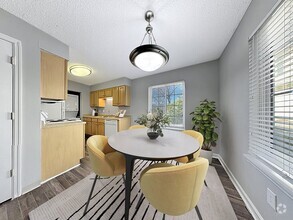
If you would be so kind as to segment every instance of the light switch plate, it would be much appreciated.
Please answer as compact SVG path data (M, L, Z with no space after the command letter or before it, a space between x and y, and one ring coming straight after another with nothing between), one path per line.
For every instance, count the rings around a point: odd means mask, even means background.
M267 189L267 203L275 210L276 210L277 198L276 194L272 192L268 187Z

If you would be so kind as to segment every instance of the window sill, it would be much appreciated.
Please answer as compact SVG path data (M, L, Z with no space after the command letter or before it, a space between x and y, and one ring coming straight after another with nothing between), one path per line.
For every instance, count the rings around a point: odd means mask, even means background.
M278 170L272 167L268 164L255 156L250 154L244 154L244 156L247 160L249 162L261 172L277 186L281 190L285 193L292 199L293 197L293 180L289 177L285 176Z
M172 127L166 127L162 129L165 130L170 130L181 131L186 130L184 128Z

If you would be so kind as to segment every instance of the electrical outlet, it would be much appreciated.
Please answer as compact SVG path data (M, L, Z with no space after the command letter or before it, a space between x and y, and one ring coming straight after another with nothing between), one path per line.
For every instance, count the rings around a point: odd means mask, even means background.
M277 198L276 194L272 192L268 187L267 189L267 203L275 210L276 210Z

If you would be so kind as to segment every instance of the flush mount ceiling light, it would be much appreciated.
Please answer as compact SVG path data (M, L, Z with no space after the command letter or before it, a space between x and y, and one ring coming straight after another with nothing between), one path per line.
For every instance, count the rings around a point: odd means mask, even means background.
M90 75L92 73L92 69L86 66L80 65L73 65L75 66L71 66L69 70L71 74L75 76L82 77Z
M130 54L129 58L132 64L142 70L147 72L154 71L158 69L167 63L169 59L169 53L162 47L157 45L156 41L152 32L153 28L150 24L154 17L154 13L150 10L145 13L145 19L148 23L148 26L146 28L146 32L141 43L141 45L134 49ZM149 40L147 44L142 45L147 35Z

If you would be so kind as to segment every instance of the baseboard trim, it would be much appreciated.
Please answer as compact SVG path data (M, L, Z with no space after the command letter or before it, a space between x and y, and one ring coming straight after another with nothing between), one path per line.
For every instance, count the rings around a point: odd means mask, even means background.
M41 185L40 181L39 181L37 182L36 182L32 184L30 184L30 185L23 188L21 194L19 196L15 197L14 198L14 199L21 196L22 195L23 195L37 188Z
M214 158L218 159L226 172L231 180L233 184L239 193L245 204L247 208L250 212L255 220L264 220L263 218L248 196L235 177L224 161L220 154L216 154L214 152L213 157Z
M61 175L73 169L78 167L79 166L81 165L79 164L78 164L74 166L56 175L40 183L43 184Z
M28 186L23 188L22 191L21 195L18 196L13 198L14 199L21 196L22 195L27 193L37 188L43 184L57 177L58 176L59 176L77 167L81 165L79 164L76 165L61 173L46 180L42 182L39 182L41 181L32 184Z

